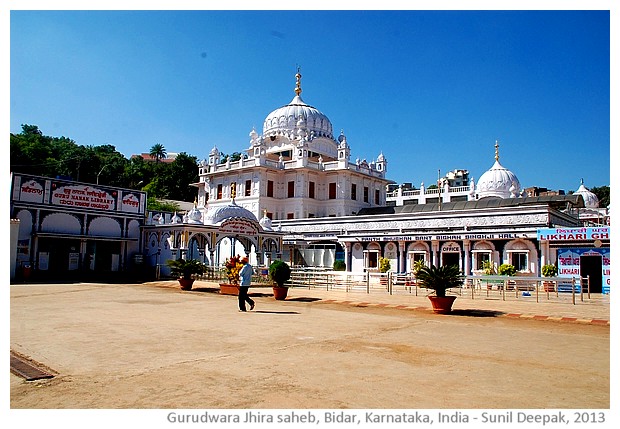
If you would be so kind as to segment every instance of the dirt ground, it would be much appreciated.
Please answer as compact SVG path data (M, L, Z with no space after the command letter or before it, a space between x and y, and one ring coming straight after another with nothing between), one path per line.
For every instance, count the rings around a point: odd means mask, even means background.
M10 408L15 409L336 409L511 409L516 408L605 409L610 407L610 327L534 320L517 320L477 315L442 316L430 313L324 303L306 290L292 290L287 301L276 301L267 294L253 294L257 304L254 312L237 313L236 298L207 291L182 292L176 289L138 285L61 285L11 286L11 349L46 366L57 375L51 379L28 382L12 373L10 380Z

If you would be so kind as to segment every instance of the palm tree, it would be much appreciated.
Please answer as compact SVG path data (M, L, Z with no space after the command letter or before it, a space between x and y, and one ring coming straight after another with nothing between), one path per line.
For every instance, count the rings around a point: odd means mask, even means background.
M156 162L159 162L161 159L166 157L166 151L165 147L161 144L157 143L152 146L150 150L149 155L153 158L155 158Z

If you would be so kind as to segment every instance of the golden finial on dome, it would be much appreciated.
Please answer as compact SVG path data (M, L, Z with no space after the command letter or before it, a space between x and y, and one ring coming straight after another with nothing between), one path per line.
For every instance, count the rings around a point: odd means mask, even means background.
M231 198L234 202L234 200L236 196L236 182L232 182L231 185Z
M300 66L297 67L296 81L296 85L295 92L298 97L300 95L302 91L301 86L301 79L302 75L300 73Z
M499 149L499 144L498 140L496 140L495 145L495 160L498 161L499 161L499 154L498 147Z

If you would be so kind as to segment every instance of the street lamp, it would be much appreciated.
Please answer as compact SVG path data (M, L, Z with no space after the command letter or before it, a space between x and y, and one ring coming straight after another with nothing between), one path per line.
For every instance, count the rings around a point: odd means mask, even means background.
M98 186L99 182L99 177L100 175L107 166L107 163L106 166L105 164L97 174L96 183Z

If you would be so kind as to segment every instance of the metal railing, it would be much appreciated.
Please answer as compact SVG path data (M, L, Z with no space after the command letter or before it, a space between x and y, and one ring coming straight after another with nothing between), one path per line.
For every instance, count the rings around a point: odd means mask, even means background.
M452 288L449 292L473 299L485 299L494 298L504 300L514 300L535 298L536 302L555 300L567 301L567 297L575 305L578 301L584 302L592 298L588 286L590 278L559 277L484 276L465 276L463 286L459 288ZM418 286L414 275L410 273L381 273L367 271L363 273L357 273L342 271L330 271L323 269L297 268L292 270L291 277L289 283L290 287L313 289L335 290L353 292L399 294L428 295L433 291Z

